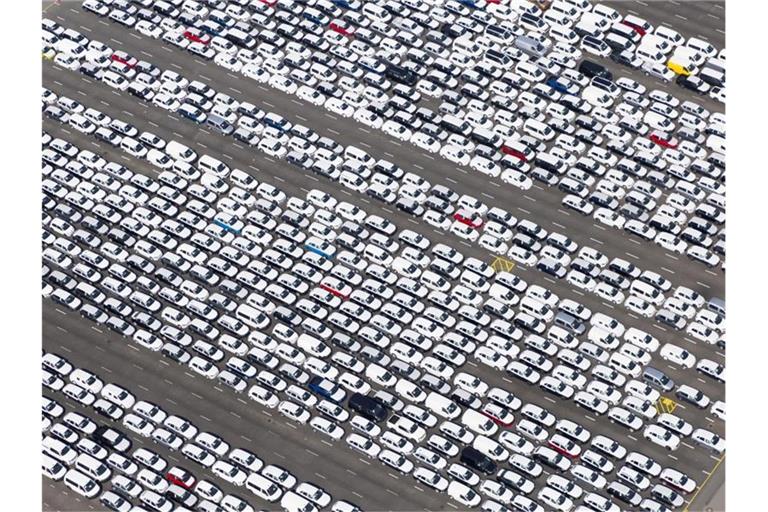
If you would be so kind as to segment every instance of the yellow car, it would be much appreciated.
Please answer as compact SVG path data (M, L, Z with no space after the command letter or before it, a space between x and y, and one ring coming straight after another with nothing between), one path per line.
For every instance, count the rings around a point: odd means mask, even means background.
M667 62L667 67L676 74L686 76L686 77L691 75L691 70L687 67L683 65L674 62L671 60Z
M42 54L43 59L49 60L53 60L56 54L55 50L52 48L48 47L43 49Z

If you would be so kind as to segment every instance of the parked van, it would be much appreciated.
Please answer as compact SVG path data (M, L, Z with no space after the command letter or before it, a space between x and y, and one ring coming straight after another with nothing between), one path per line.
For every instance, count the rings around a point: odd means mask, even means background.
M523 297L519 303L520 310L533 316L545 322L548 322L552 320L554 316L554 312L546 305L529 297Z
M317 512L319 509L311 502L302 496L294 492L289 490L281 497L280 504L281 508L286 512Z
M203 155L198 161L198 166L201 171L213 174L220 178L224 178L228 176L230 169L228 166L219 160L208 155Z
M635 378L639 377L642 369L643 368L626 355L618 352L611 353L608 363L609 366L622 374Z
M628 40L633 44L637 44L641 41L641 37L634 29L627 25L622 23L614 23L611 27L609 33L613 33L623 37Z
M634 44L630 40L618 34L614 33L610 33L605 36L603 41L610 47L613 52L621 52L634 49Z
M86 453L82 453L76 459L74 467L92 479L99 481L103 481L107 479L111 476L111 472L104 463L92 456Z
M471 125L465 120L449 114L442 117L440 124L443 128L450 132L458 134L467 138L472 131Z
M184 144L172 140L165 146L165 151L169 156L175 160L180 160L184 162L191 163L197 158L197 153Z
M721 87L725 85L725 74L712 68L706 67L700 71L697 76L703 81L715 87Z
M268 317L261 311L248 304L240 304L235 311L235 317L251 327L258 329L262 329L268 325L269 321Z
M664 300L664 296L658 289L647 283L636 279L630 284L630 293L656 306L658 306L662 304Z
M548 125L542 122L532 118L527 118L524 124L524 127L526 131L538 139L544 141L548 141L555 137L555 131Z
M479 58L483 51L481 47L474 41L469 37L460 37L455 39L453 43L453 49L458 52L462 54L467 56L472 59L476 59Z
M660 25L655 28L654 33L657 36L667 42L670 46L675 47L682 45L685 42L683 37L676 31L662 25Z
M650 366L644 368L642 375L642 380L651 385L661 389L666 392L672 391L675 387L675 383L662 371Z
M554 317L554 322L555 326L560 327L576 335L582 335L586 329L584 325L579 319L572 315L563 311L559 311ZM550 337L552 334L553 329L550 329Z
M523 35L516 38L514 42L514 47L529 55L536 57L540 57L545 55L548 49L548 48L541 43L538 39L528 36Z
M43 453L42 456L42 472L44 476L57 481L62 479L66 473L67 469L62 463L54 458Z
M717 297L712 297L707 303L707 308L712 311L724 317L725 317L725 300Z
M703 55L707 57L712 57L716 55L717 51L715 47L711 44L699 38L691 37L685 45L690 48L699 52Z
M47 435L42 441L42 452L69 466L73 464L78 455L78 452L70 447L69 445L58 439Z
M98 495L101 490L100 486L92 479L76 469L71 469L64 475L64 482L66 486L82 496L90 499Z
M353 393L348 400L348 405L351 410L374 422L381 422L387 419L388 413L387 407L378 399L358 393Z
M257 496L269 502L274 502L281 498L282 492L280 488L275 483L268 479L257 473L250 473L245 483L246 487Z
M352 146L347 146L345 150L344 157L347 159L352 159L360 162L370 169L373 168L376 162L368 153L356 147Z
M470 138L477 143L484 144L493 148L497 148L499 144L500 140L499 135L492 131L484 128L477 127L473 129L470 135Z

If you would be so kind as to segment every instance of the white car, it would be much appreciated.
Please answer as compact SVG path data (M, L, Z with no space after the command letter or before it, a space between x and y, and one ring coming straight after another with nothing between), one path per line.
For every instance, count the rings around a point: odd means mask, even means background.
M432 137L422 132L415 132L410 140L411 144L412 144L430 153L434 153L438 152L441 148L440 143Z
M306 85L301 85L296 89L295 94L298 98L311 104L315 106L322 106L326 101L326 97L315 89ZM269 80L267 73L267 78L265 81Z
M660 348L659 354L664 360L669 361L686 369L690 369L696 365L696 357L686 350L678 346L671 343L668 343Z
M652 425L647 425L642 435L648 440L671 451L677 450L681 442L679 437L673 434L665 428L658 425Z
M347 118L352 117L355 112L354 108L342 99L332 97L326 100L324 104L324 108L342 117Z
M469 165L471 158L465 151L462 147L454 145L443 145L440 151L440 155L444 158L460 166L465 166Z
M371 111L366 108L360 108L355 111L353 116L354 120L376 130L380 129L383 123L382 118L375 113Z
M381 130L385 133L401 141L408 141L412 136L412 132L407 128L401 124L392 120L388 120L382 124Z
M513 169L506 169L501 174L501 180L505 183L510 184L524 191L529 190L533 185L533 180L521 172Z

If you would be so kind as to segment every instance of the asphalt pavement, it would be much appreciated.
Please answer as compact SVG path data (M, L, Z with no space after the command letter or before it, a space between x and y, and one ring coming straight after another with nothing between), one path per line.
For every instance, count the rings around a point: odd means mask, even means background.
M402 212L388 207L379 202L343 189L328 180L318 178L308 171L304 171L281 160L276 161L251 148L244 147L232 139L206 130L128 95L116 92L79 74L45 65L44 83L57 93L66 92L85 104L101 110L107 115L120 118L135 125L139 130L147 130L167 140L175 139L186 143L196 151L211 154L234 168L239 168L251 174L260 181L265 181L282 189L286 194L303 197L309 189L320 189L339 199L352 203L369 213L375 213L390 219L401 229L409 228L421 234L433 243L446 242L462 251L467 256L473 256L491 264L496 258L475 244L470 244L449 233L442 233ZM662 342L681 343L681 339L686 341L685 346L698 358L705 357L722 363L724 357L719 348L687 338L649 319L640 318L622 307L606 303L595 295L576 290L563 280L556 280L536 269L515 265L512 271L530 284L541 284L562 298L568 297L595 311L604 311L629 327L634 326L649 332ZM88 147L108 160L124 163L129 168L156 177L159 171L145 161L132 158L125 153L61 125L57 122L46 119L43 127L53 135L61 137L82 148ZM696 378L694 370L679 370L661 361L657 362L678 383ZM697 383L713 400L722 399L722 386L707 381ZM694 288L698 287L687 281L679 281L680 276L671 275L667 277ZM709 289L698 286L699 291L706 296L712 295Z
M670 0L625 0L613 1L609 0L600 2L615 8L621 13L630 13L645 19L654 26L662 25L677 31L685 38L696 37L707 41L714 45L718 50L725 47L725 1L719 0L687 0L682 1Z
M525 192L467 169L457 167L449 161L425 153L409 144L402 143L376 130L371 130L351 120L338 117L286 94L225 70L210 62L205 62L187 52L99 18L77 7L67 5L49 10L47 15L66 26L83 32L87 37L98 40L153 63L161 68L175 71L190 79L197 79L238 99L248 101L267 111L273 111L296 123L301 123L322 135L359 147L375 157L387 159L404 169L420 175L433 184L442 184L463 194L469 194L489 205L503 208L518 216L533 220L547 229L565 233L580 245L590 245L612 257L618 256L640 264L641 268L654 269L675 283L686 283L706 296L724 296L724 282L721 270L707 270L703 265L689 261L685 256L670 254L654 243L646 243L621 231L605 228L593 219L565 209L560 202L564 194L556 188L544 187L536 183L533 188ZM641 73L619 67L606 59L606 65L616 73L628 74L648 87L660 87L681 98L688 98L716 111L722 111L722 104L705 97L696 96L674 85L665 86ZM180 120L178 124L190 124Z

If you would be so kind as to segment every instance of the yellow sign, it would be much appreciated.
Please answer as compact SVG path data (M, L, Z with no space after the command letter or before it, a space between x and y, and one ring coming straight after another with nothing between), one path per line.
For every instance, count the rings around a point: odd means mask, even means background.
M497 257L491 262L491 267L497 272L505 271L510 273L515 266L515 263L507 259L501 257Z
M656 404L656 409L659 414L666 413L671 413L675 410L677 406L676 402L668 398L664 397L660 397Z

